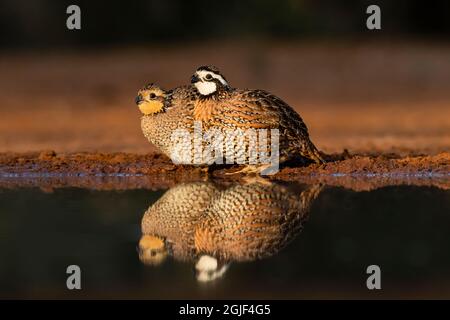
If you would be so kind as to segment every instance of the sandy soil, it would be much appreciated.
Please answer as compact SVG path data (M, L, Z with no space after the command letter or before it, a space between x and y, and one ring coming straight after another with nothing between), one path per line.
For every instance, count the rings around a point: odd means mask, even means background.
M450 147L450 58L450 46L427 44L279 44L229 44L187 45L181 49L177 47L68 52L48 52L28 54L2 53L0 61L0 150L0 172L4 178L13 174L83 174L87 175L110 174L140 174L163 177L175 181L205 175L200 169L174 167L165 157L155 154L157 150L147 142L140 131L140 115L133 101L137 89L147 82L157 82L167 88L186 83L197 66L211 63L219 66L232 84L238 87L254 87L266 89L280 96L296 109L307 123L313 142L324 152L331 155L332 162L322 167L284 168L276 178L287 180L305 180L319 176L331 183L337 173L349 176L391 175L390 181L394 175L412 176L448 176ZM442 186L442 182L433 183Z

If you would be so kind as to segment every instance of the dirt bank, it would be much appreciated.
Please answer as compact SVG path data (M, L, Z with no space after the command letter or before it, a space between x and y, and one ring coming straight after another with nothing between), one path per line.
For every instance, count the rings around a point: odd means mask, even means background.
M0 186L40 186L45 185L90 187L103 189L154 188L166 188L181 182L201 180L211 178L230 182L245 178L242 174L229 175L225 174L238 170L239 166L220 166L207 169L202 167L174 165L166 156L156 153L145 155L126 153L57 153L51 150L38 153L0 153ZM445 152L432 156L412 156L402 157L396 154L378 155L351 155L347 153L336 154L328 156L329 162L324 165L292 166L283 168L276 174L268 177L269 179L305 183L322 183L350 188L357 190L368 190L382 186L404 184L437 186L446 189L450 188L450 154Z

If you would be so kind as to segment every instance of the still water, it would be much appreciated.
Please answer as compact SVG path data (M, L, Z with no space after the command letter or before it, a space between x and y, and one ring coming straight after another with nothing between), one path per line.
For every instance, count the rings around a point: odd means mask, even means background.
M450 192L434 187L396 186L361 192L331 186L264 183L255 181L237 185L219 185L209 182L180 184L168 190L155 191L142 189L122 191L99 191L76 188L43 189L35 188L0 189L0 298L176 298L181 299L238 298L450 298ZM81 270L81 290L68 290L66 286L66 267L77 264ZM381 290L367 290L368 265L378 265L381 269Z

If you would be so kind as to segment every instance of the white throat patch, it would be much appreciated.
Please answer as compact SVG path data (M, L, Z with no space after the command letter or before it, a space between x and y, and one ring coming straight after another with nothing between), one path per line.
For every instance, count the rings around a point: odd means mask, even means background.
M213 93L217 90L217 86L216 83L212 82L202 82L200 81L195 83L195 86L202 96L203 95L209 95Z
M202 96L203 95L208 95L213 93L217 90L217 86L211 78L212 78L216 79L220 81L222 85L227 86L228 86L228 84L224 78L220 75L210 71L205 70L201 70L196 72L198 78L202 80L194 84ZM208 81L207 77L211 77Z

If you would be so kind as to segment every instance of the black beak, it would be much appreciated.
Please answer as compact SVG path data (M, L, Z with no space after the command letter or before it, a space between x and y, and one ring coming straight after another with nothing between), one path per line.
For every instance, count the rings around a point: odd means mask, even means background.
M199 77L195 74L191 77L191 83L193 84L200 81Z
M143 98L141 94L140 93L137 97L136 95L135 102L138 106L143 100Z

